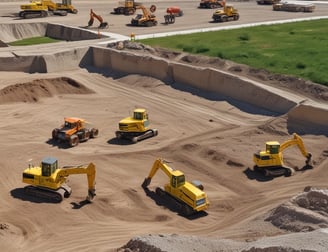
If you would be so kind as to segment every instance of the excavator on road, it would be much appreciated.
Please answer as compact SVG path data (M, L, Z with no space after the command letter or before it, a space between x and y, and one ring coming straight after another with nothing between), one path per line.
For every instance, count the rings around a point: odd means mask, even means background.
M22 18L26 19L30 18L45 17L49 15L50 13L54 15L65 16L69 13L77 14L78 10L74 8L74 7L71 2L71 0L62 0L62 3L56 3L51 0L44 0L38 1L32 0L29 4L24 4L20 6L21 10L18 15Z
M142 4L133 0L125 0L123 3L121 2L118 3L121 5L113 9L113 13L116 14L132 15L135 14L136 8L136 6L141 5L143 5Z
M93 25L95 17L99 22L100 23L98 27L98 28L103 29L109 28L107 27L109 26L107 22L104 22L102 17L101 16L96 14L93 10L94 9L90 9L90 18L88 22L88 27L91 27Z
M157 21L156 16L153 14L156 10L156 6L152 4L149 10L149 12L146 7L142 5L138 5L137 7L136 5L136 9L141 9L143 13L144 14L137 14L133 19L132 17L131 24L133 26L145 26L147 27L156 26L158 22Z
M51 157L47 157L42 160L41 165L35 167L30 164L28 168L23 171L22 178L23 183L30 184L23 189L26 194L34 196L38 198L42 198L49 201L57 203L61 202L64 198L68 198L71 194L72 190L66 182L68 176L78 174L86 174L88 183L88 194L86 198L86 202L92 202L96 194L95 184L96 168L93 162L86 166L85 165L75 166L68 166L61 168L58 167L58 159Z
M167 196L172 198L178 206L182 215L189 216L198 212L204 211L209 207L209 202L206 193L203 191L204 189L203 185L198 181L189 182L185 181L185 176L182 172L178 170L174 170L165 163L165 161L159 158L160 159L156 159L149 174L145 179L142 185L142 187L146 190L150 184L152 179L158 170L160 169L167 175L169 179L169 183L164 185L164 190L159 187L156 188L156 193L161 197L165 197Z
M152 137L158 135L158 130L156 129L151 129L149 126L149 121L148 114L146 110L147 109L139 108L133 111L133 117L127 117L123 119L119 122L119 130L115 132L116 138L119 139L126 139L131 141L135 143L144 139Z
M294 133L292 138L288 140L281 144L277 141L270 141L266 142L266 150L263 151L259 151L253 155L253 160L255 164L254 167L254 171L258 171L269 177L278 176L283 176L281 175L289 176L293 175L295 171L294 169L285 165L283 157L283 151L292 146L296 145L299 149L301 153L306 159L305 163L307 168L312 168L312 154L307 151L304 145L302 138L298 134Z

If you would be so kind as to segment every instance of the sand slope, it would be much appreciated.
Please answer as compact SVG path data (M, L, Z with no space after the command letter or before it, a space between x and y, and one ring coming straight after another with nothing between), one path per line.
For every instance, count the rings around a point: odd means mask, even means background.
M34 53L21 48L13 51L1 47L1 54L12 59L10 66L18 65L17 69L1 63L0 98L0 137L2 141L0 148L0 169L3 176L0 185L0 199L2 203L0 210L0 243L3 251L114 251L128 243L133 237L178 237L181 244L189 240L190 235L199 239L235 239L223 242L224 248L232 247L243 248L244 241L250 242L245 249L252 251L252 246L262 247L262 240L254 241L265 236L274 236L268 242L278 246L280 239L275 236L291 232L265 220L277 209L293 197L309 186L323 189L327 187L328 143L326 128L326 112L327 103L325 99L326 89L318 90L315 84L304 83L308 91L299 90L297 85L284 86L288 81L275 86L250 75L246 78L243 71L239 71L237 76L232 75L233 69L246 69L236 64L225 74L227 62L221 62L225 67L213 71L215 64L202 58L188 63L159 56L155 51L154 58L128 51L119 52L98 46L88 47L64 42L52 53L44 53L46 46L42 46L36 54L44 59L42 67L48 71L29 73L33 59L24 61L24 57L35 57ZM69 183L73 190L71 197L56 205L28 197L23 193L22 172L30 163L37 164L46 156L57 157L61 166L95 163L97 170L97 195L93 204L84 204L87 193L87 182L84 176L69 176ZM140 186L158 156L169 161L171 166L184 172L188 181L198 179L203 183L211 205L206 213L190 218L183 217L167 206L153 193L156 187L167 183L167 178L161 171L153 178L148 195ZM277 140L281 142L289 139L294 130L301 135L307 148L313 155L314 169L302 170L305 159L295 147L285 151L286 163L300 171L290 177L267 178L253 172L252 154L262 148L267 140ZM129 115L135 107L145 107L149 112L151 125L159 130L159 136L134 144L117 141L114 136L119 120ZM50 139L52 129L61 125L65 116L78 116L86 119L99 128L99 137L72 148L56 144ZM228 79L246 84L260 97L262 93L270 97L268 90L279 90L273 96L286 102L275 111L257 105L255 100L247 102L248 92L238 93L238 85L229 85ZM204 89L207 82L201 83L194 71L219 76L222 93ZM147 77L143 71L149 66L149 62L167 66L180 81L176 82L166 79L162 69L152 69ZM311 228L324 227L326 214ZM324 229L316 231L318 239L327 234ZM126 71L133 63L139 71ZM290 239L300 240L299 234L291 234ZM192 86L187 83L191 80L200 86ZM110 54L112 58L94 56ZM236 97L230 97L228 93L236 92ZM325 242L316 251L327 247ZM110 65L113 58L117 60L115 65ZM306 123L301 124L303 115Z

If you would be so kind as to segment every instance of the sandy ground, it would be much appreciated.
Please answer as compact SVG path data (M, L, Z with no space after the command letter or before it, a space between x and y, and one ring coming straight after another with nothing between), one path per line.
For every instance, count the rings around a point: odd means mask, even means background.
M268 179L253 172L252 153L264 148L265 141L270 140L284 141L291 138L286 115L274 116L249 110L246 104L233 103L225 99L209 99L199 94L176 88L154 78L133 74L117 77L105 72L80 69L42 74L31 74L20 72L1 72L0 89L0 136L2 140L0 161L2 176L0 187L1 208L0 213L0 242L2 251L115 251L136 236L179 235L210 239L233 239L237 242L254 241L265 236L275 236L299 230L284 227L272 222L270 218L274 210L308 187L327 188L328 142L327 136L322 134L302 134L306 148L313 154L314 169L296 172L294 176ZM30 161L37 165L46 155L58 158L61 166L95 163L97 170L97 196L92 204L83 204L87 191L87 183L84 176L70 176L69 181L73 191L72 196L58 205L30 199L24 195L21 174ZM210 207L206 213L190 218L183 217L167 207L151 194L147 196L141 186L153 163L159 156L170 162L171 167L184 171L187 180L201 180L210 201ZM135 144L117 142L114 136L118 121L129 114L135 107L144 107L149 111L152 127L159 129L159 136ZM50 139L52 129L61 125L65 116L83 117L100 129L100 136L71 149L54 144ZM80 12L76 16L68 15L63 22L59 17L50 17L42 21L63 23L78 26L87 22L90 3L85 1L75 3ZM113 16L107 13L117 5L113 2L98 1L91 7L112 22L131 18L123 16ZM28 22L14 19L7 13L13 13L20 2L1 3L1 23L16 22ZM285 152L286 164L300 168L304 166L304 158L295 147ZM246 3L235 3L243 7L245 22L250 22L254 19L259 20L258 9L270 8ZM294 93L327 106L327 101L309 93L305 94L299 91L297 86L283 86L281 92ZM153 179L150 190L167 182L167 177L160 171ZM130 35L131 27L114 23L109 29L113 32L120 31L124 35ZM326 227L327 207L323 202L319 224L314 229ZM299 17L308 14L280 12L276 15ZM172 29L181 29L195 27L193 22ZM271 13L260 20L280 19ZM213 25L205 17L199 26ZM150 31L139 27L137 32L146 34ZM81 84L73 89L70 79ZM159 6L166 6L168 2L158 2ZM212 9L200 11L212 14ZM185 15L187 20L193 20L192 16ZM160 25L165 30L172 27ZM195 1L189 9L195 9ZM321 14L319 10L312 15ZM188 6L191 2L182 2Z

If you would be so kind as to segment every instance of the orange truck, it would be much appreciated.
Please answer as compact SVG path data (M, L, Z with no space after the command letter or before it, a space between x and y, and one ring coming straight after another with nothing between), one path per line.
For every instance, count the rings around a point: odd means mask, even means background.
M52 134L52 139L55 141L68 143L70 147L73 147L79 144L79 142L83 142L89 140L90 138L94 138L98 136L99 130L96 128L92 127L90 123L86 122L85 120L81 118L71 117L66 117L68 118L64 118L64 124L59 128L57 128L53 129Z

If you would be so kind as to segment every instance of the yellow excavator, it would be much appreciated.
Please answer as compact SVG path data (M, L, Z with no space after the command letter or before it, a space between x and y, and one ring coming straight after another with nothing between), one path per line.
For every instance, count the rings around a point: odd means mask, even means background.
M143 108L138 108L133 111L133 117L127 117L123 119L119 122L119 130L115 132L117 140L118 139L126 139L131 141L135 143L144 139L152 137L158 135L158 130L156 129L151 129L149 126L149 120L147 111Z
M185 181L185 176L182 172L178 170L174 170L165 163L165 161L159 158L155 160L148 177L146 177L142 185L142 187L146 190L151 182L152 179L158 170L161 169L169 178L169 183L164 185L164 190L159 187L156 188L156 192L159 196L164 197L167 195L173 198L178 205L180 210L181 214L185 216L189 216L198 212L204 211L208 209L209 203L206 193L203 191L204 189L203 185L198 181L189 182Z
M61 168L58 167L58 159L51 157L45 157L42 161L40 166L34 166L30 164L28 168L23 171L22 178L22 182L29 185L24 188L24 192L29 195L31 195L38 198L42 198L48 201L57 203L61 202L64 198L68 198L71 194L72 190L66 182L67 177L71 175L80 174L86 174L88 183L88 194L86 198L87 203L92 201L96 194L95 183L96 169L95 165L91 163L87 166L83 165L77 166L68 166Z
M78 10L74 8L74 7L71 2L71 0L64 0L60 3L56 3L51 0L42 0L38 1L32 0L29 4L24 4L20 6L21 10L18 15L22 18L28 19L29 18L45 17L48 16L50 12L54 15L65 16L69 13L77 14Z
M146 7L142 5L138 5L137 4L136 9L141 9L143 14L138 14L133 18L131 20L131 25L134 26L145 26L147 27L156 26L158 22L157 21L156 16L153 14L156 10L156 6L152 4L149 10L149 12Z
M306 159L305 163L307 168L312 168L312 154L307 151L304 145L302 138L298 134L294 133L292 138L288 140L281 144L277 141L270 141L266 142L266 150L262 151L259 151L253 155L253 160L255 164L254 167L254 171L258 171L269 177L272 176L279 176L283 175L288 176L293 175L295 171L293 168L289 167L284 164L283 155L283 151L288 148L295 145L297 146L302 154Z

